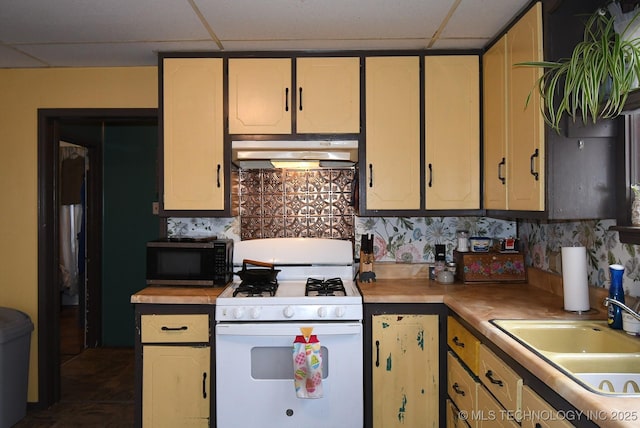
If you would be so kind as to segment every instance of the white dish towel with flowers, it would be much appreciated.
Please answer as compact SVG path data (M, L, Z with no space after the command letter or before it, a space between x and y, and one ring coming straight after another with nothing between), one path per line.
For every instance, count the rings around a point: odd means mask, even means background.
M322 377L322 366L321 345L316 335L297 335L293 344L294 384L297 397L306 399L319 398L323 398Z

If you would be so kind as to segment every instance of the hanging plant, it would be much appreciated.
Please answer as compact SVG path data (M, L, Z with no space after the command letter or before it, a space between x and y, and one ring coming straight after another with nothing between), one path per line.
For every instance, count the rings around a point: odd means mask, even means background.
M614 27L619 23L613 15L604 9L599 9L586 20L583 40L576 45L570 57L554 62L547 61L518 63L517 66L541 67L545 70L538 80L536 88L542 99L542 110L545 121L559 133L561 120L565 114L575 121L579 116L585 124L589 120L595 123L598 118L613 118L621 114L630 91L637 87L640 75L640 38L624 36L638 25L636 21L640 12L634 12L621 34ZM528 103L534 89L527 100Z

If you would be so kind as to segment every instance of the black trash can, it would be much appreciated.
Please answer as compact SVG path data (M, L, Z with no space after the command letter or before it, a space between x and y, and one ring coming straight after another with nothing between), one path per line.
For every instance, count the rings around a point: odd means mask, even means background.
M8 428L14 425L26 415L28 381L29 359L31 333L34 327L29 315L15 309L0 307L0 380L0 428Z

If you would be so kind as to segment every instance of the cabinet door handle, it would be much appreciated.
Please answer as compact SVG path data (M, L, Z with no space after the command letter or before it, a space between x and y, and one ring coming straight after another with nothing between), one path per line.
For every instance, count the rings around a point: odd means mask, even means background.
M217 187L220 188L221 186L220 176L221 166L219 163L217 166Z
M505 184L506 180L503 174L503 168L506 164L506 161L504 157L503 157L501 161L501 162L498 163L498 177L500 181L501 181L503 185Z
M538 157L539 155L539 150L535 149L534 153L531 155L530 160L530 171L531 175L533 175L535 180L538 181L539 179L539 173L535 171L534 163L534 159Z
M465 394L464 390L460 389L460 388L457 382L452 385L452 389L458 394L464 396L465 396Z
M539 423L535 423L535 428L542 428L542 425L538 422Z
M485 375L489 380L492 384L499 385L497 386L503 387L503 381L499 380L493 378L494 373L490 370L488 370L485 374Z
M303 89L301 86L299 89L299 110L302 111L303 109L302 97Z
M465 344L459 340L459 339L456 335L452 340L455 345L459 347L464 348L465 346Z
M369 186L370 188L373 187L373 166L370 162L369 167Z
M433 175L433 171L432 164L430 163L428 164L429 176L428 187L432 187Z
M376 360L375 364L377 368L378 367L380 366L380 361L379 354L380 344L379 340L376 340L375 345L376 343Z
M187 326L175 327L162 326L161 329L163 331L184 331L188 330L188 328Z
M285 111L289 111L289 87L285 88Z
M207 397L206 386L206 382L207 374L208 373L204 372L203 373L202 387L203 399L206 399Z

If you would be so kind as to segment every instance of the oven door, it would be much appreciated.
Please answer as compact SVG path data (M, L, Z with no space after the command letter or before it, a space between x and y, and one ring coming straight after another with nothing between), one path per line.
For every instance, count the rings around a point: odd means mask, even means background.
M352 427L358 428L363 426L363 363L362 324L357 322L327 323L222 323L216 325L216 407L218 428L265 426L275 427L336 428ZM312 327L321 345L323 375L322 380L323 398L297 398L293 377L293 342L302 327Z

